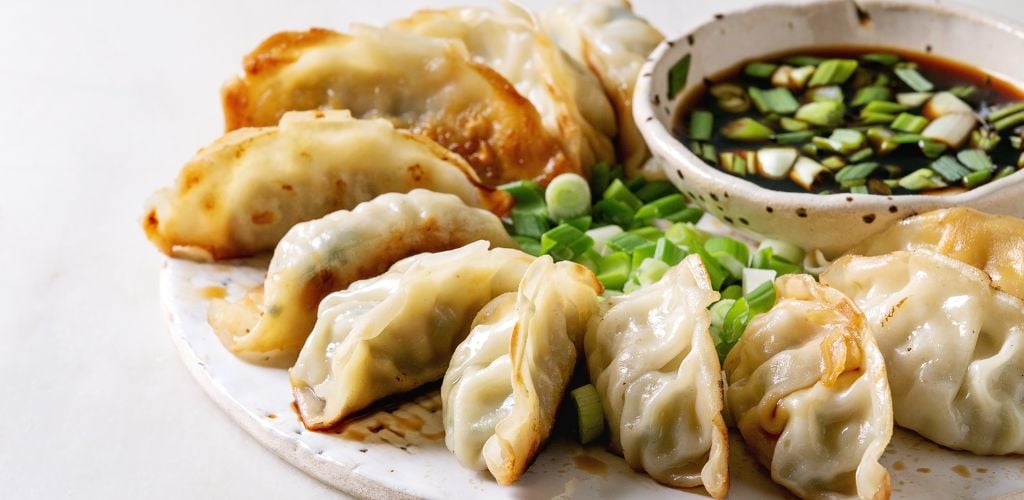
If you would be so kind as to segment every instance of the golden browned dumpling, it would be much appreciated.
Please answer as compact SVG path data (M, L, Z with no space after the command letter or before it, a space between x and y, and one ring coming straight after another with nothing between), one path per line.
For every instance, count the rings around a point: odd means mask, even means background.
M164 254L219 259L248 256L271 250L292 226L343 209L350 209L385 192L408 192L418 188L457 195L465 204L503 214L512 202L507 194L482 185L469 164L428 139L395 129L385 120L359 120L342 111L308 112L286 114L278 127L250 128L230 132L202 150L183 168L175 186L160 190L151 199L142 223L148 237Z
M396 125L426 136L467 159L486 183L493 185L529 177L545 181L564 171L579 172L585 167L565 152L557 138L548 133L536 108L497 72L483 65L472 62L464 44L458 41L358 26L348 35L322 29L279 33L266 40L244 59L245 74L228 82L223 89L223 104L227 129L274 124L287 110L346 109L359 118L386 118Z

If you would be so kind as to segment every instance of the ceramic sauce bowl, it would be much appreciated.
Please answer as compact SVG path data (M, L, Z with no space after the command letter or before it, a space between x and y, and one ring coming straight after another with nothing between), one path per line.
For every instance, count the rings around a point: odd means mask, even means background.
M773 191L705 164L671 133L674 115L682 99L709 77L727 70L748 59L801 49L835 46L893 47L918 52L929 52L975 66L1019 88L1024 84L1024 30L968 10L931 3L877 0L827 0L802 3L766 5L718 16L691 32L657 46L641 71L634 95L634 117L648 145L672 181L697 204L720 219L745 232L783 239L808 249L821 249L827 256L835 255L900 219L916 213L951 206L967 206L988 212L1024 216L1024 171L963 193L939 195L814 194ZM684 87L674 95L669 95L669 70L688 55L691 59Z

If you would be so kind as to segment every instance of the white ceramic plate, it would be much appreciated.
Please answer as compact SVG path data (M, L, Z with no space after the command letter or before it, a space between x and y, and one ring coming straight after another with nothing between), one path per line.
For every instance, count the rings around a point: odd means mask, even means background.
M162 271L161 291L171 333L184 363L203 388L239 425L270 450L317 479L359 497L380 498L646 498L695 498L708 496L703 489L675 490L659 485L645 475L632 472L622 459L603 450L600 446L581 447L568 438L555 437L521 479L511 487L498 486L486 473L464 469L444 446L438 389L428 389L351 423L340 433L306 432L294 412L287 370L252 365L235 358L224 348L206 322L208 300L222 295L233 301L264 280L265 270L259 263L201 264L168 258ZM893 498L992 498L1024 496L1024 457L981 457L940 448L908 432L898 430L882 461L892 474ZM772 483L765 472L751 460L735 433L731 437L731 498L785 498L789 495Z

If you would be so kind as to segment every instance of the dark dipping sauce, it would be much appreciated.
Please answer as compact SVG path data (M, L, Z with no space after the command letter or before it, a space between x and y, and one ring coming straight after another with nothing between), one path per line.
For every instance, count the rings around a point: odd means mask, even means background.
M1024 124L1015 124L997 132L986 119L990 113L1024 101L1024 91L975 67L935 55L885 47L846 46L802 49L749 59L724 72L704 79L704 84L684 97L675 113L673 134L698 156L728 172L719 161L709 161L708 156L720 158L722 153L755 151L768 147L794 147L804 156L819 162L830 156L845 156L821 150L813 154L802 148L812 140L780 145L774 138L754 142L729 139L722 131L724 125L744 117L751 117L772 128L776 134L786 132L770 114L760 112L753 102L746 112L729 112L720 108L718 99L709 92L717 84L732 83L746 90L753 86L766 91L775 88L771 78L749 76L745 71L748 64L761 62L777 65L800 66L784 61L797 55L822 59L850 59L858 61L858 70L841 85L845 108L842 124L837 127L810 126L815 136L828 138L835 127L863 131L880 127L899 135L907 132L892 131L890 123L865 124L860 115L864 106L850 106L860 87L871 86L880 73L887 76L892 97L885 101L896 101L897 94L917 92L894 73L894 66L861 59L868 54L889 54L901 57L900 65L911 63L919 74L934 85L933 93L947 91L955 87L973 86L976 91L960 99L969 105L977 118L974 130L984 129L1000 136L995 146L982 150L992 162L991 177L982 183L968 186L963 180L952 181L933 175L947 185L918 189L905 189L895 181L922 168L930 168L943 155L955 160L959 151L976 148L969 137L959 148L947 147L944 152L927 157L919 142L904 143L883 154L874 147L869 158L846 162L850 165L874 162L879 164L860 189L842 185L834 179L841 169L832 166L807 189L789 178L771 179L750 171L740 177L772 190L791 192L811 192L825 194L847 193L898 194L943 194L961 192L1006 176L1024 166L1020 144L1024 131ZM690 133L691 113L696 110L709 111L714 119L710 140L694 141ZM789 90L800 106L810 102L806 88ZM907 108L906 113L922 116L922 105ZM702 153L708 144L714 148L711 156ZM775 115L793 118L795 113ZM864 147L872 147L872 142L865 140Z

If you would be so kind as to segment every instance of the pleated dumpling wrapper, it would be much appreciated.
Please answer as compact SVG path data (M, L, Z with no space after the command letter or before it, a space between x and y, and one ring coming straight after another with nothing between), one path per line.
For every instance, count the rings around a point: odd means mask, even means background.
M464 43L473 61L487 66L499 73L514 86L518 93L530 101L538 111L546 130L553 136L559 138L567 153L583 170L600 161L615 162L615 152L611 140L617 133L616 116L598 80L588 71L570 59L536 24L530 15L519 7L507 3L498 9L470 7L418 11L408 18L392 23L389 28L425 36L455 39Z
M858 304L872 324L887 365L895 408L895 422L941 445L984 455L1024 453L1024 301L996 289L987 274L958 261L924 249L872 257L847 256L836 261L821 277L822 281L844 292Z
M229 348L239 356L258 362L292 361L316 323L318 305L329 293L345 289L355 281L379 275L401 259L421 253L455 249L477 241L487 241L494 247L517 248L498 217L487 211L467 206L457 196L418 189L407 193L387 193L360 204L351 211L338 211L319 219L298 224L287 233L276 248L268 270L262 307L217 300L211 303L209 315L210 324Z
M864 316L851 300L832 288L820 285L807 275L786 275L775 280L776 302L770 311L753 319L724 362L727 380L726 400L729 414L755 458L771 472L772 479L803 499L847 498L878 499L890 497L890 475L879 462L893 432L893 409L884 360Z
M444 378L441 392L446 444L463 464L474 469L488 469L499 484L510 484L522 475L552 431L556 414L576 364L577 352L589 320L597 311L601 285L590 271L581 265L568 261L555 264L549 256L541 256L530 266L517 291L499 296L490 302L475 318L471 333L456 349Z
M710 317L707 307L718 298L699 256L691 255L667 272L657 283L609 300L607 310L598 321L593 321L585 341L586 360L591 379L597 389L609 428L611 449L621 453L632 468L645 471L659 482L676 487L694 487L703 485L713 497L724 497L728 490L728 435L722 414L723 406L721 368L710 330Z
M598 77L615 108L619 126L618 147L620 160L630 175L636 175L650 155L633 117L632 102L634 87L645 60L665 37L646 21L635 14L627 0L577 0L563 2L541 13L541 21L544 28L565 51L588 68Z
M900 250L924 249L934 251L980 269L989 275L997 288L1024 300L1024 219L1003 215L991 215L970 208L959 207L933 211L907 218L879 234L871 237L846 253L853 255L877 256Z
M384 397L408 391L443 377L454 350L469 332L474 316L493 298L516 289L534 257L517 250L499 248L490 251L486 242L476 242L456 250L422 254L399 261L381 276L356 282L345 290L330 294L321 302L315 327L304 345L290 374L293 391L302 421L311 430L327 428Z
M472 168L459 157L427 139L395 128L385 120L357 120L345 111L287 113L278 126L243 129L228 133L202 150L183 168L174 186L158 191L150 200L142 223L149 239L164 253L207 260L250 256L272 250L292 226L344 209L350 209L385 192L407 192L417 188L453 194L469 205L504 214L513 203L509 195L482 185Z
M283 32L270 37L244 59L245 75L229 81L221 91L227 129L274 124L285 111L317 109L348 109L356 118L387 118L397 126L426 136L466 159L489 186L529 178L545 181L564 171L578 171L579 165L566 154L557 138L548 133L536 108L496 71L472 61L464 44L456 40L438 38L354 25L349 35L315 28L306 32Z

